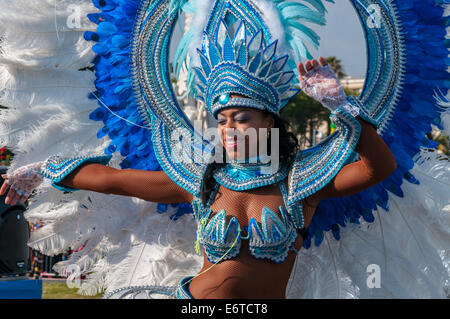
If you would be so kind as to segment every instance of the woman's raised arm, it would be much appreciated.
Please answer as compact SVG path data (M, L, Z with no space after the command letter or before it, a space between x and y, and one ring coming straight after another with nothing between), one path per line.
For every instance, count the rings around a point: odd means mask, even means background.
M339 197L348 196L360 192L377 184L387 178L396 170L397 166L395 158L389 148L372 125L366 122L358 116L355 118L360 122L362 129L359 141L355 150L359 153L360 160L344 166L334 178L322 189L312 196L319 201L329 197Z
M385 179L395 171L397 166L394 156L384 141L378 134L374 126L357 115L356 118L361 125L361 134L356 148L361 160L344 166L330 182L323 188L307 198L317 204L322 200L329 197L340 197L352 195L377 184ZM307 61L304 66L301 62L298 65L300 84L301 89L309 96L320 102L327 108L333 111L347 103L347 96L342 85L328 63L323 57L319 57L320 65L317 60Z

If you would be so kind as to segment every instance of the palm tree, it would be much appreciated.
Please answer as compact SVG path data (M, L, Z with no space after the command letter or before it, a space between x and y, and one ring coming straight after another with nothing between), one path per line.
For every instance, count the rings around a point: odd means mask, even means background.
M313 140L314 130L317 130L323 121L329 122L330 112L318 102L308 96L305 93L301 92L295 97L285 106L280 114L281 118L288 122L293 134L298 135L301 148L313 145Z
M326 60L336 74L339 80L348 75L344 73L341 60L334 56L329 56L331 57L326 58Z

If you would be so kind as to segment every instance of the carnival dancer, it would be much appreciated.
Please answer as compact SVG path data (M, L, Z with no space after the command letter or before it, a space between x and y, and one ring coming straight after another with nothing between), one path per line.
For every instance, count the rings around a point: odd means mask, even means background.
M42 186L44 180L51 182L54 189L38 196L29 216L47 218L49 227L30 242L45 251L55 251L69 243L83 246L77 257L58 268L63 272L69 263L77 263L85 271L101 268L100 274L107 277L109 297L125 290L137 290L130 283L142 282L150 292L180 298L244 298L331 297L444 296L448 280L449 216L441 213L442 205L449 198L441 193L433 194L427 212L434 220L419 218L421 207L415 207L404 216L404 208L415 201L398 204L387 192L398 193L396 178L405 179L415 185L416 177L404 171L409 139L399 133L405 110L397 105L408 66L405 56L405 42L399 35L400 12L411 10L400 5L376 3L397 19L385 14L381 29L396 37L381 39L394 46L386 53L382 45L374 46L370 63L384 68L384 72L376 71L362 97L347 96L332 69L322 57L297 63L300 57L310 56L304 44L305 38L318 40L300 21L304 19L323 25L324 5L319 1L307 1L315 10L299 2L232 0L217 0L207 5L194 1L142 1L131 6L113 1L98 2L103 14L89 17L100 24L97 33L86 33L85 39L100 41L93 49L103 58L97 59L97 91L90 96L98 99L101 107L90 115L105 122L104 130L113 140L109 153L118 148L130 159L120 168L109 165L112 155L87 154L82 156L54 155L7 172L0 194L8 193L6 201L11 204L26 200L33 190ZM201 18L180 43L175 70L189 57L189 83L191 91L217 121L216 139L212 141L197 130L180 108L173 92L167 60L171 35L181 10L197 12ZM330 118L337 128L336 132L311 149L299 150L295 136L287 130L279 115L287 102L300 91L295 86L296 72L301 90L330 110ZM175 223L178 230L190 233L180 245L179 238L168 238L166 246L154 235L164 233L170 225L143 202L167 204L191 203L194 217L183 216ZM420 185L425 194L444 186L450 167L435 158L429 160L428 180ZM123 206L115 212L100 207L111 195L123 205L130 202L123 197L140 198L135 207L141 212L132 212ZM373 226L372 209L378 205L385 208L390 198L396 209L392 217L377 210L378 226ZM382 269L383 281L372 286L367 281L367 268L374 265ZM142 169L138 166L153 157L163 170ZM133 27L118 19L120 12L134 17ZM444 165L446 174L438 179L432 176L437 165ZM309 249L313 238L318 247L324 239L329 251ZM398 242L411 234L415 241L404 248ZM107 265L118 265L115 276L108 277ZM195 257L183 246L186 242L203 257ZM337 240L333 243L322 234L330 229ZM116 274L132 273L127 285ZM113 97L105 83L116 83ZM41 207L51 208L48 214L34 212ZM120 259L131 252L134 260L125 262ZM126 49L126 33L132 40L132 48ZM377 30L372 30L368 38L381 37ZM377 59L391 53L393 61ZM143 139L145 130L150 130L150 140ZM131 150L132 140L139 140L137 148ZM46 204L63 205L72 199L63 209ZM138 267L147 268L148 279ZM131 64L128 71L118 62ZM421 287L420 292L412 292L411 287ZM114 244L121 247L113 253ZM123 55L130 52L129 61ZM197 267L196 273L186 273Z

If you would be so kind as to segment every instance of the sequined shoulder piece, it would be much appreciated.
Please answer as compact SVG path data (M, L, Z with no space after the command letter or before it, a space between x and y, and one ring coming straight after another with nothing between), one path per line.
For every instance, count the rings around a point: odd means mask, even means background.
M298 152L289 176L288 211L296 227L299 228L304 228L304 222L302 208L299 201L313 194L325 186L331 181L344 165L353 161L355 155L354 150L359 140L361 129L360 123L350 114L346 110L339 108L332 113L330 117L332 122L336 125L337 130L325 140L311 148Z

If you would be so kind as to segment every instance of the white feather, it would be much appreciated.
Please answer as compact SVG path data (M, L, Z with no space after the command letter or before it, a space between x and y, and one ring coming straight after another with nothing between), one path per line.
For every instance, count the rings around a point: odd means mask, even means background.
M401 198L389 193L389 212L379 207L375 213L375 223L363 223L359 226L352 224L341 230L341 239L337 242L328 232L322 245L301 251L297 259L295 268L291 275L287 296L293 298L445 298L449 292L450 284L450 168L447 157L423 149L415 158L415 166L410 172L420 180L420 186L405 181L402 186L405 197ZM380 288L369 288L367 281L370 275L367 271L369 265L378 265L380 269Z
M88 94L95 89L94 82L95 77L92 72L78 70L91 65L94 56L91 43L83 39L83 32L87 30L95 30L95 25L86 18L87 13L97 11L90 0L59 1L47 0L34 1L26 0L4 0L0 12L0 32L2 39L0 58L0 104L9 108L1 111L0 132L0 139L3 145L11 149L16 155L10 170L29 163L42 160L51 155L58 154L71 156L95 153L102 153L107 141L96 139L96 132L102 126L88 119L89 113L97 107L97 102L88 99Z
M441 94L435 93L435 98L437 103L442 109L441 118L441 122L443 126L444 132L447 136L450 136L450 90L448 90L445 96L443 92L438 92ZM450 73L450 68L449 71Z
M3 39L2 44L2 55L0 62L20 68L47 69L59 69L63 68L77 69L87 66L94 56L91 48L92 44L83 39L83 32L87 30L95 30L95 25L87 19L87 13L97 12L91 1L85 0L3 0L0 15L0 33Z

